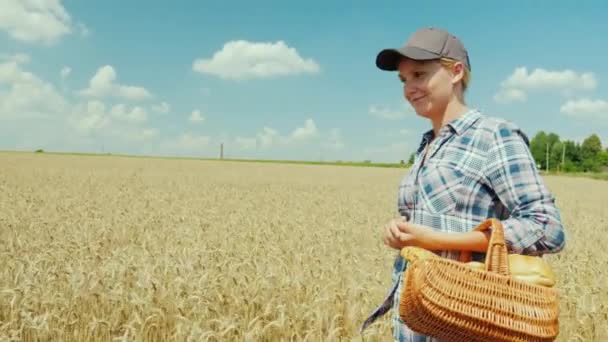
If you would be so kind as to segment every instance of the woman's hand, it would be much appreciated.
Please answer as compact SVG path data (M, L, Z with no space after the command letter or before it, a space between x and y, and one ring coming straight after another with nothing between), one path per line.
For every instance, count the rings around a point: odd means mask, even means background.
M413 246L423 248L431 251L446 250L453 250L483 252L487 250L490 237L490 233L487 231L482 232L478 231L474 231L462 233L444 233L436 231L429 227L421 225L409 223L403 218L390 220L385 229L383 239L385 244L391 248L399 250L408 246Z
M428 227L407 222L404 218L390 220L385 229L384 236L384 243L389 247L400 250L401 249L408 246L415 246L430 250L438 249L438 234Z

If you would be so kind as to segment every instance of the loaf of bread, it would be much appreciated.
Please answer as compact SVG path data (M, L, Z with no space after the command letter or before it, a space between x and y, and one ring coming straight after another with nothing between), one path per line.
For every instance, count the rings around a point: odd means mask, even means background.
M510 276L519 281L544 286L551 287L555 285L555 276L549 264L543 259L539 257L515 254L508 254L509 266L509 270ZM401 250L401 256L410 262L436 257L440 257L434 253L418 247L406 247ZM485 270L485 263L473 261L465 264L474 269Z
M555 276L550 266L545 259L539 257L515 254L509 254L509 268L511 276L518 280L544 286L550 287L554 286L556 281Z
M508 256L509 262L509 270L510 276L517 280L528 283L544 286L551 287L555 285L555 276L551 268L545 260L539 257L515 254L511 254ZM465 264L474 269L485 270L485 263L472 261Z

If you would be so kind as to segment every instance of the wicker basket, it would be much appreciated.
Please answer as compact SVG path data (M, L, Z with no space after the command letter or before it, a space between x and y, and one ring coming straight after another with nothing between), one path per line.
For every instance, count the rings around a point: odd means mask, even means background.
M480 231L491 229L491 237L486 256L485 270L473 269L463 264L471 259L470 253L463 252L459 261L442 258L432 258L410 261L404 275L399 306L399 315L409 328L420 333L448 341L553 341L559 333L558 315L559 311L557 289L518 281L509 276L508 257L502 224L498 220L489 219L474 229Z

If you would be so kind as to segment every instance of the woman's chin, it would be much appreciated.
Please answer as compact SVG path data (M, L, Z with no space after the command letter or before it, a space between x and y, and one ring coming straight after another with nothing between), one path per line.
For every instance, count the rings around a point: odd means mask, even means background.
M440 116L440 112L439 114L433 107L429 105L430 106L425 106L413 107L414 111L416 112L418 116L428 119L433 120Z
M416 114L421 117L426 118L430 118L430 111L429 111L425 109L415 109Z

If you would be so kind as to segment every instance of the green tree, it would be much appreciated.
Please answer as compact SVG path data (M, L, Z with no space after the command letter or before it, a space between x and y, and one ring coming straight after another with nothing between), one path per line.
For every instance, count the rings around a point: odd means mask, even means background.
M537 165L539 165L543 170L546 166L546 145L548 141L547 139L547 135L544 131L540 131L530 140L530 150L533 157Z
M562 164L563 150L565 145L561 142L559 141L555 143L552 146L550 154L550 169L563 171L564 167Z
M557 170L558 165L561 163L561 145L559 146L559 150L556 151L556 156L554 157L553 155L556 144L560 143L560 136L554 133L549 133L547 136L547 142L549 154L549 170ZM547 147L544 148L547 149ZM545 158L546 161L546 155Z
M581 153L580 148L581 150L580 144L570 140L565 140L564 145L566 146L565 151L565 156L566 162L564 166L564 171L569 172L579 172L582 168L582 162Z
M547 141L550 151L553 147L553 145L559 142L560 142L560 136L554 133L549 133L547 136Z
M577 172L580 170L580 166L574 163L573 161L566 159L563 167L563 171L566 172Z
M566 147L565 153L566 155L566 159L569 159L573 161L580 161L580 144L570 140L566 140L563 142Z
M410 166L414 164L415 154L414 152L412 153L411 154L408 161L408 165L410 165Z
M600 160L600 164L603 166L608 166L608 147L607 149L601 152L599 160Z
M584 140L581 146L581 150L582 162L583 171L590 171L595 172L599 171L601 165L600 154L602 151L601 141L596 134L593 134Z
M530 142L530 147L531 153L535 160L535 161L543 170L547 168L547 152L549 152L549 165L550 169L556 169L557 164L553 159L553 146L560 142L560 136L554 133L547 133L543 131L539 131L533 138Z

